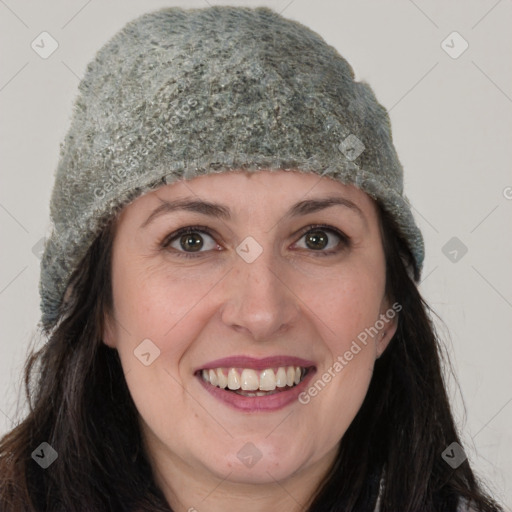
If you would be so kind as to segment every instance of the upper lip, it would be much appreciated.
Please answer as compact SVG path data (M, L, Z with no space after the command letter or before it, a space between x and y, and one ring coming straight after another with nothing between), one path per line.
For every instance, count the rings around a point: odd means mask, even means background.
M205 369L228 368L245 368L257 370L262 370L270 368L289 366L298 366L306 368L314 366L314 362L300 358L286 355L280 355L263 358L257 358L241 355L237 355L208 362L200 367L196 368L195 372Z

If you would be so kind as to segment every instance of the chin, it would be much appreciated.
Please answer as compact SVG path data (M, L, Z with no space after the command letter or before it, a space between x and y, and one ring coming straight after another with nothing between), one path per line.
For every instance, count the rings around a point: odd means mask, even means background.
M304 461L304 455L299 459L290 455L289 453L282 456L259 450L250 442L241 445L240 449L222 458L217 458L213 460L203 461L209 472L210 472L220 479L239 484L266 484L273 483L290 478L306 464L307 458Z

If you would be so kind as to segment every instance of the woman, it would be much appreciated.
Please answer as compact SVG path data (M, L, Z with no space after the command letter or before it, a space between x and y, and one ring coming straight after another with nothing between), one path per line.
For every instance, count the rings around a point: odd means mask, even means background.
M413 511L500 510L476 482L457 435L441 376L439 349L427 307L417 290L424 256L423 241L403 192L403 171L393 146L388 116L366 84L355 82L351 66L314 32L265 8L217 7L197 10L165 9L134 20L101 49L87 70L62 152L51 202L53 230L45 248L41 269L42 327L49 342L27 362L26 379L32 412L0 442L1 511L211 511L224 510L341 511ZM38 378L34 388L28 386L36 369Z

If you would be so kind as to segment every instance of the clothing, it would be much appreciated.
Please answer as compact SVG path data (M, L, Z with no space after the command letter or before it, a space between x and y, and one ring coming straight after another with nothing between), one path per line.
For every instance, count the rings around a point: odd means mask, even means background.
M166 184L206 174L242 169L252 172L283 169L319 174L359 188L376 200L391 214L413 255L419 276L424 260L424 243L403 190L403 170L393 145L389 116L366 83L355 81L352 67L314 31L265 7L255 8L217 6L203 9L167 8L141 16L129 23L98 51L79 85L71 125L63 143L50 204L52 229L42 255L40 287L42 323L47 329L56 324L65 302L71 276L102 229L122 208L142 194Z

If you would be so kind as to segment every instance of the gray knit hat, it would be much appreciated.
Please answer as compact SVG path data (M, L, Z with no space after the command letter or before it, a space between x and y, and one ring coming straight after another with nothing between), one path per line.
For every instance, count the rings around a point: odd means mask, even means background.
M300 23L282 17L271 9L220 6L202 9L167 8L143 15L129 23L98 51L81 81L70 127L62 146L50 207L52 229L42 257L40 286L42 323L48 329L57 323L71 276L101 230L122 208L137 197L160 186L209 173L243 169L250 171L283 169L317 173L359 187L382 205L394 218L415 259L416 270L420 273L424 256L424 242L403 192L403 171L393 145L389 117L366 83L355 82L351 66L318 35Z

